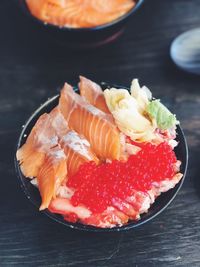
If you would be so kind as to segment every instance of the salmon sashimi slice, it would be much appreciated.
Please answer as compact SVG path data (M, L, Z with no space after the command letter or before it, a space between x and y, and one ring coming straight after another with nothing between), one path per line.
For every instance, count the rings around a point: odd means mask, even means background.
M118 129L115 124L111 120L109 115L105 113L91 105L86 102L81 96L74 92L72 87L66 83L62 89L60 98L59 103L59 107L61 111L68 123L69 127L85 137L89 142L95 154L101 159L109 159L113 160L116 159L120 159L122 153L122 149L120 141L120 133Z
M49 114L49 115L51 119L51 126L54 130L59 140L70 131L68 124L58 107L55 107Z
M128 216L130 217L128 218L135 220L139 219L139 212L136 210L135 209L131 204L117 197L116 197L112 199L112 205L119 210L124 213Z
M82 76L80 76L80 80L79 85L80 95L86 99L89 103L102 111L110 115L110 121L114 122L115 124L114 119L108 108L103 92L102 88L96 83ZM125 134L120 133L121 140L120 142L123 147L122 146L122 151L124 151L124 156L120 156L122 160L126 160L130 154L131 155L136 154L139 150L139 148L131 144L126 142Z
M62 138L60 143L64 151L67 158L67 162L68 174L70 176L74 175L78 170L81 165L86 162L93 161L97 164L99 163L99 160L94 153L91 148L90 144L84 137L79 135L79 134L72 130L71 130Z
M113 207L109 207L102 213L94 214L86 207L82 205L74 206L72 204L70 200L65 198L58 197L54 199L53 198L48 208L51 212L63 215L65 220L72 222L76 222L78 221L88 225L92 225L97 227L106 228L110 228L119 225L119 226L124 224L128 222L129 218L127 215Z
M25 143L22 147L18 149L16 156L21 168L22 173L27 177L28 177L32 178L37 176L39 169L42 165L44 161L46 152L51 148L57 145L58 143L58 139L56 135L55 136L55 131L51 126L51 120L50 115L46 113L40 116L40 117L33 128L27 139Z
M133 191L130 197L129 197L125 200L132 205L136 211L138 211L139 214L146 213L150 207L151 203L151 198L150 198L148 193L134 190Z
M158 182L154 182L153 185L152 191L153 191L155 198L161 194L162 193L166 192L175 187L178 182L179 184L179 182L183 176L183 174L179 172L180 173L176 173L173 178L169 179L170 178L163 179L162 181Z
M81 220L81 222L85 224L90 225L97 227L106 228L111 228L117 226L121 226L126 223L128 222L129 218L127 215L115 208L111 206L110 206L102 213L97 214L93 214L89 217Z
M108 23L116 19L125 14L135 6L135 1L131 0L75 0L26 0L27 5L32 15L45 22L60 26L73 27L77 28L82 27L93 27L107 23Z
M59 138L59 142L61 146L64 150L67 160L68 177L69 176L74 175L79 168L82 164L89 161L94 161L97 165L99 162L99 160L92 150L89 142L82 136L73 130L69 130L68 124L58 107L57 107L52 110L50 114L52 121L52 126L55 130Z
M69 199L57 197L58 198L53 199L50 204L48 208L51 212L67 216L67 215L72 214L76 214L77 218L81 219L85 219L91 216L91 211L85 207L80 205L75 207L75 206L72 205Z
M55 18L55 15L53 15L57 12L59 14L61 13L62 9L63 7L64 9L64 4L65 0L36 0L38 1L32 0L26 0L26 3L32 15L45 22L48 22L51 17L51 19Z
M62 182L66 177L67 173L66 157L63 150L58 146L56 147L51 149L49 153L46 154L44 162L38 173L37 178L38 185L40 193L42 199L42 203L40 207L40 211L41 210L47 209L52 199L56 197L56 193Z
M183 175L181 173L177 173L172 179L169 179L167 178L159 182L154 182L151 189L149 191L145 192L137 191L135 190L133 191L131 196L126 199L127 202L131 204L138 213L141 214L148 212L149 209L152 203L153 204L154 203L156 198L162 193L167 191L175 187L176 185L181 179Z
M80 80L79 85L80 95L83 97L92 105L106 113L109 113L110 115L110 112L107 106L104 96L102 88L96 83L82 76L80 76Z
M29 8L30 11L32 15L36 16L38 18L43 20L44 18L44 12L46 5L46 0L36 0L38 1L30 0L26 0L26 3Z
M50 114L52 121L52 126L55 130L57 135L59 138L59 142L61 146L64 150L66 156L67 162L68 176L74 175L79 168L82 164L89 161L94 161L97 165L99 162L99 160L92 150L89 142L82 136L73 130L69 130L68 124L58 107L57 107L52 110Z
M37 176L39 169L42 165L44 161L45 155L45 153L33 149L30 145L26 144L24 144L17 152L17 160L19 161L21 172L22 172L24 176L28 177L31 179Z

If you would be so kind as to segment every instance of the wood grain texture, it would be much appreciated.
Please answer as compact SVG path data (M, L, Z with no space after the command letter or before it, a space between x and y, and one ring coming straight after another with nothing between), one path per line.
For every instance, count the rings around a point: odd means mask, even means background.
M53 41L48 41L35 30L32 24L22 15L13 1L0 0L0 29L1 33L0 50L0 149L0 172L1 176L0 197L0 266L81 266L144 267L187 266L200 267L200 185L199 176L200 170L199 157L200 135L200 77L186 74L176 68L169 58L169 48L172 40L181 32L199 26L199 19L200 0L173 0L169 1L153 0L146 0L141 10L130 23L125 34L115 43L109 46L89 51L70 51ZM182 189L172 204L158 217L143 227L125 233L91 234L70 230L53 222L37 211L34 207L26 198L20 188L14 169L13 158L16 142L23 123L36 108L49 97L55 95L65 80L73 83L77 82L79 73L98 81L105 81L128 85L133 77L139 77L142 83L151 88L155 96L160 97L176 113L185 131L189 146L190 157L187 178Z

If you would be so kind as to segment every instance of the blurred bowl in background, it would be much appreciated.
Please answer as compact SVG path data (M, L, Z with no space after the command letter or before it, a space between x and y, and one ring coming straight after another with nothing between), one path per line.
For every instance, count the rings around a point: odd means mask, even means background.
M172 59L177 66L183 70L188 72L191 73L200 75L200 28L196 28L191 30L190 30L183 33L176 37L174 41L172 42L170 50L170 54Z
M24 14L32 20L37 28L45 34L46 34L52 39L64 45L76 48L87 48L100 46L111 42L117 39L123 32L125 28L127 23L134 15L144 1L145 0L137 0L135 5L129 12L115 20L109 23L94 27L88 28L77 28L61 27L50 24L47 24L33 16L30 12L26 4L25 0L17 0L17 2Z

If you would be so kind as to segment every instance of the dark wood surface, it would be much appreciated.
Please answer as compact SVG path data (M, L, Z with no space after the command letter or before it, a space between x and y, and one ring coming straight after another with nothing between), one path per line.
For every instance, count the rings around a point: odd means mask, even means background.
M1 180L0 193L0 266L81 266L85 267L102 266L146 267L157 266L200 266L200 182L199 177L200 169L199 158L200 134L200 77L186 74L176 68L171 61L169 55L169 48L173 38L185 30L200 26L200 0L172 0L168 1L154 0L146 0L141 10L130 23L125 34L113 45L91 51L71 51L53 42L47 41L37 33L32 24L19 11L13 1L0 0L0 30L1 34L0 51L0 173ZM25 196L21 190L15 174L13 159L16 142L23 124L32 112L43 102L48 98L56 94L64 81L77 82L79 73L98 81L107 81L120 84L128 85L133 77L140 78L141 83L150 87L156 97L160 97L177 115L185 132L189 147L189 166L186 180L179 194L170 206L159 216L149 223L137 229L122 233L98 234L91 234L68 229L61 225L57 224L38 212Z

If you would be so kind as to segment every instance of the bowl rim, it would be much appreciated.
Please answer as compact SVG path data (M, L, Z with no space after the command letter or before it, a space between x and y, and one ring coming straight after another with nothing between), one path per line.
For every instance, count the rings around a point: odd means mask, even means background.
M173 190L173 193L171 197L168 202L163 205L162 208L157 211L153 214L143 220L141 219L137 221L131 221L124 225L111 228L99 228L94 226L81 224L82 223L73 223L66 221L62 219L61 215L54 214L47 210L41 211L39 212L45 214L53 220L72 229L81 230L89 232L119 232L129 230L140 226L150 221L156 217L167 208L177 195L183 184L186 176L188 164L188 147L186 139L183 131L180 125L178 125L177 128L181 134L182 142L184 150L185 158L185 167L183 171L183 176L177 185L173 188L166 192ZM44 109L54 102L59 98L59 93L46 101L35 110L22 127L22 130L18 139L15 152L14 159L15 170L20 183L20 187L21 187L26 196L38 210L39 207L35 200L31 198L29 190L25 184L24 179L28 179L22 174L18 161L16 157L16 152L21 146L25 137L25 133L30 124L40 113ZM111 85L120 88L129 89L123 86L113 84ZM78 91L76 87L74 91ZM101 83L104 84L108 85L108 83ZM148 214L149 210L148 211L146 214ZM162 195L166 193L162 193Z
M21 7L24 13L29 17L30 17L36 22L45 27L46 27L63 31L78 32L92 32L105 29L115 25L116 24L122 21L130 16L138 10L144 2L146 0L135 0L137 1L133 8L129 11L123 15L116 19L110 22L106 23L93 27L84 27L77 28L69 27L63 26L65 27L58 26L50 23L46 23L33 15L31 13L26 3L26 0L21 0L19 4ZM17 0L18 2L20 1L18 0Z

